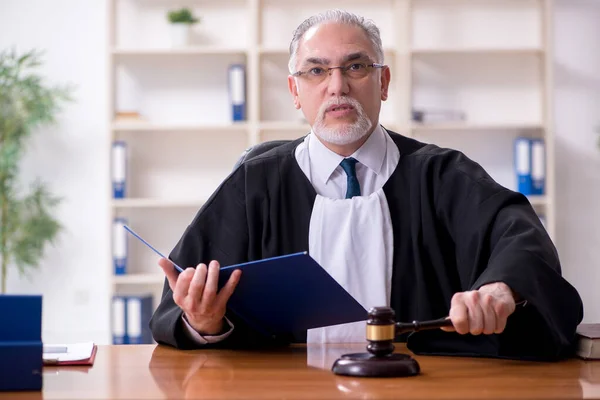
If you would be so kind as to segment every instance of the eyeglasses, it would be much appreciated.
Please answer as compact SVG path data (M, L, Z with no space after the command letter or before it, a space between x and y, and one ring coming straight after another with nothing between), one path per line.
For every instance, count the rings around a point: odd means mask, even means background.
M343 75L350 79L360 79L365 77L374 69L387 67L383 64L373 63L369 64L361 63L352 63L344 66L326 67L314 67L304 71L298 71L292 74L292 76L299 77L303 77L312 83L319 83L325 80L331 74L333 69L339 69Z

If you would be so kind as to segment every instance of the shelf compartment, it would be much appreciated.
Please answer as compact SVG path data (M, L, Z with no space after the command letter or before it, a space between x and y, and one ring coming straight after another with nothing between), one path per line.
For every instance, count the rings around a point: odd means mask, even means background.
M133 274L117 275L113 275L113 283L116 285L141 285L154 284L158 285L163 283L165 278L164 274L154 273L146 273L144 274Z
M180 199L166 199L144 198L128 198L126 199L112 199L112 206L119 209L138 208L199 208L203 206L206 200Z

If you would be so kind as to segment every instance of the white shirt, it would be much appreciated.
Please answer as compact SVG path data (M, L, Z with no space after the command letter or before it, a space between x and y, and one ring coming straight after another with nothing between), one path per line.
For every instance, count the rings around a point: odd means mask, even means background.
M295 150L295 157L301 169L310 181L318 195L330 199L345 199L347 176L339 164L345 158L330 150L311 132ZM370 196L381 189L393 172L397 165L400 157L399 150L392 140L382 127L378 125L364 144L350 156L357 160L356 173L361 189L361 197ZM202 336L195 331L183 317L185 329L190 339L199 344L215 343L225 339L233 330L233 326L228 319L227 322L231 328L227 333L217 336Z
M295 155L299 165L319 195L333 199L344 199L347 185L347 175L339 164L345 157L331 151L311 132L300 145L296 148ZM393 168L387 168L398 164L399 156L399 151L389 136L381 126L377 126L364 144L354 153L350 156L358 161L356 165L356 173L360 186L362 196L367 196L382 188L393 172ZM386 154L389 145L396 149L392 158L387 160Z

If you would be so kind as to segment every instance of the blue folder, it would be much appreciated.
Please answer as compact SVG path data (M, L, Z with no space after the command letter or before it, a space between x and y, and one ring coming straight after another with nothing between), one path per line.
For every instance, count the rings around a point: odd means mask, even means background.
M219 287L223 286L234 270L238 269L242 270L241 278L228 303L228 308L252 327L266 335L292 334L314 328L367 320L368 312L311 257L305 252L223 267L219 274Z
M0 314L2 318L0 325L0 392L7 391L40 391L43 385L42 368L42 362L43 346L41 333L42 329L42 295L0 295Z
M242 276L234 292L228 302L228 309L255 329L268 336L300 333L309 329L346 323L367 320L369 313L306 252L292 254L223 267L220 269L218 287L222 288L236 268L242 270ZM124 225L125 229L164 259L166 257L130 228ZM183 268L174 263L174 268L183 273Z

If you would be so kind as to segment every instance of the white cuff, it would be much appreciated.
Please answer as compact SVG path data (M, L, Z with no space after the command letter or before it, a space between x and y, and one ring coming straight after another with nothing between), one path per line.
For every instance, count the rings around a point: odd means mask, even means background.
M186 314L182 314L182 318L184 325L184 330L189 338L198 344L203 344L217 343L227 338L233 331L234 327L230 321L225 317L225 321L226 321L230 328L227 332L221 335L216 336L210 335L203 336L198 333L189 323L184 316Z

